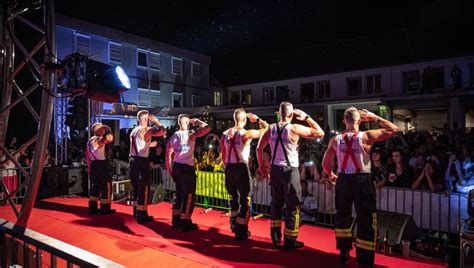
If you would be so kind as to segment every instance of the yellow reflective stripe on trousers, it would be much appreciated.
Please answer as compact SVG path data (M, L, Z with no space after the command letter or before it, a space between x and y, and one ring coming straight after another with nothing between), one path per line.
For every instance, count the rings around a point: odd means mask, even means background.
M376 213L372 213L372 226L374 230L374 240L372 241L377 241L378 233L377 235L378 231L377 215Z
M356 247L357 247L368 250L373 251L375 251L375 243L373 241L369 241L357 238L356 241Z
M299 227L300 217L300 209L298 205L296 208L295 218L295 222L294 231L298 231Z
M281 222L283 221L279 220L271 220L271 227L274 228L280 228L281 226Z
M97 201L100 199L98 197L90 196L89 199L89 201Z
M335 229L336 237L348 238L346 237L352 237L352 233L350 228L345 228L341 229L337 228Z
M299 235L297 234L300 232L288 229L285 228L285 236L295 237Z
M100 203L103 204L111 204L111 200L107 199L100 199Z

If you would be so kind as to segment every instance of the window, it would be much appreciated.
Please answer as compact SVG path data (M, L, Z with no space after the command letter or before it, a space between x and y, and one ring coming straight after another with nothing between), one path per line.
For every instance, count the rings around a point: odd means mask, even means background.
M183 107L183 94L181 93L173 93L173 107L179 108Z
M214 106L221 106L222 104L222 92L220 91L215 91L214 94Z
M357 96L362 94L361 81L361 77L357 77L355 78L348 78L347 81L347 95L350 96Z
M276 89L276 98L277 102L288 101L289 99L289 91L288 86L277 86Z
M180 58L172 57L172 73L176 75L181 75L182 73L182 59Z
M75 33L75 51L78 52L82 53L88 56L92 55L91 54L91 40L90 36L78 33Z
M160 54L160 53L153 52L149 52L149 65L150 69L155 70L160 70L161 59Z
M160 92L155 90L150 90L150 107L159 107Z
M235 105L235 104L239 104L241 103L240 100L240 91L233 91L231 92L230 93L230 104Z
M300 94L301 102L305 103L309 102L313 102L314 92L314 83L310 82L312 83L302 83L301 86Z
M113 42L109 42L109 62L119 64L123 63L122 62L122 48L121 44Z
M194 78L199 78L201 77L201 73L200 64L199 62L194 62L193 60L192 64L192 68L191 70L193 79Z
M192 108L199 107L201 106L200 100L200 96L198 95L192 95Z
M137 66L143 68L148 68L147 52L146 50L138 49L137 52Z
M275 102L275 91L274 87L263 87L263 104L274 104Z
M366 78L367 94L376 94L381 93L381 75L370 75L372 76L367 76Z
M161 91L148 89L140 88L138 90L139 97L138 106L143 107L159 107L159 104L160 92Z
M403 81L404 91L407 92L415 92L420 90L420 83L419 85L420 80L420 76L419 71L411 71L407 72L403 72Z
M248 105L252 104L252 98L251 89L247 89L249 90L243 90L242 93L242 103Z
M319 98L329 98L330 96L330 81L328 80L324 80L326 81L321 81L317 82L319 94Z

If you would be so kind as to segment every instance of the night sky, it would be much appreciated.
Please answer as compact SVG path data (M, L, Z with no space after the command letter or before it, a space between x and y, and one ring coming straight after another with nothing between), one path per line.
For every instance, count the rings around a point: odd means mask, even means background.
M354 50L354 54L361 54L360 49L352 46L364 46L373 51L372 45L383 46L389 53L394 49L404 51L386 61L398 61L415 60L448 52L449 46L432 47L427 50L440 53L426 53L426 45L416 31L420 30L432 36L432 31L445 30L449 33L471 29L473 25L474 1L462 0L386 1L189 1L157 1L158 8L149 7L150 1L134 0L132 5L118 5L111 1L83 0L81 1L56 1L56 10L60 13L125 31L209 55L213 57L212 74L226 85L238 84L247 81L259 80L259 77L251 78L245 76L245 72L252 73L252 66L269 69L272 62L287 66L298 65L296 72L291 66L278 75L290 77L310 73L325 72L324 68L303 62L287 60L288 54L297 53L308 55L308 48L317 61L329 61L341 49L346 50L348 46ZM413 56L410 52L403 29L407 29L415 43L409 45L417 47L421 51ZM344 69L349 63L342 61L339 66L331 66L326 72ZM394 40L387 40L387 35L395 33ZM457 54L461 53L458 48L453 48L452 53ZM387 48L391 43L403 47ZM362 38L364 43L353 45L352 41L358 42ZM274 78L263 74L262 80ZM314 51L318 52L324 51L326 55L314 54ZM370 58L366 64L373 64ZM378 55L373 57L379 59Z

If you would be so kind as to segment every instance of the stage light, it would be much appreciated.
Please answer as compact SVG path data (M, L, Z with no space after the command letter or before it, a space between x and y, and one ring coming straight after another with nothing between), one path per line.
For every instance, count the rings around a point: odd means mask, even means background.
M86 56L80 53L75 52L65 57L63 64L64 71L59 77L59 83L58 87L63 95L84 95L89 98L98 101L112 103L117 103L120 99L120 94L131 88L131 84L127 74L121 66L113 66L90 59Z

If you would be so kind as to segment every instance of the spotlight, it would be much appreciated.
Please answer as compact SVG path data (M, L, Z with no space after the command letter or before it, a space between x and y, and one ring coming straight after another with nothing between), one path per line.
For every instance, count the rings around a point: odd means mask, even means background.
M120 94L131 88L131 84L129 78L121 66L113 66L90 59L86 56L80 53L75 52L65 57L63 61L64 71L59 77L59 88L63 95L74 95L85 94L86 97L98 101L112 103L117 103L120 99Z

